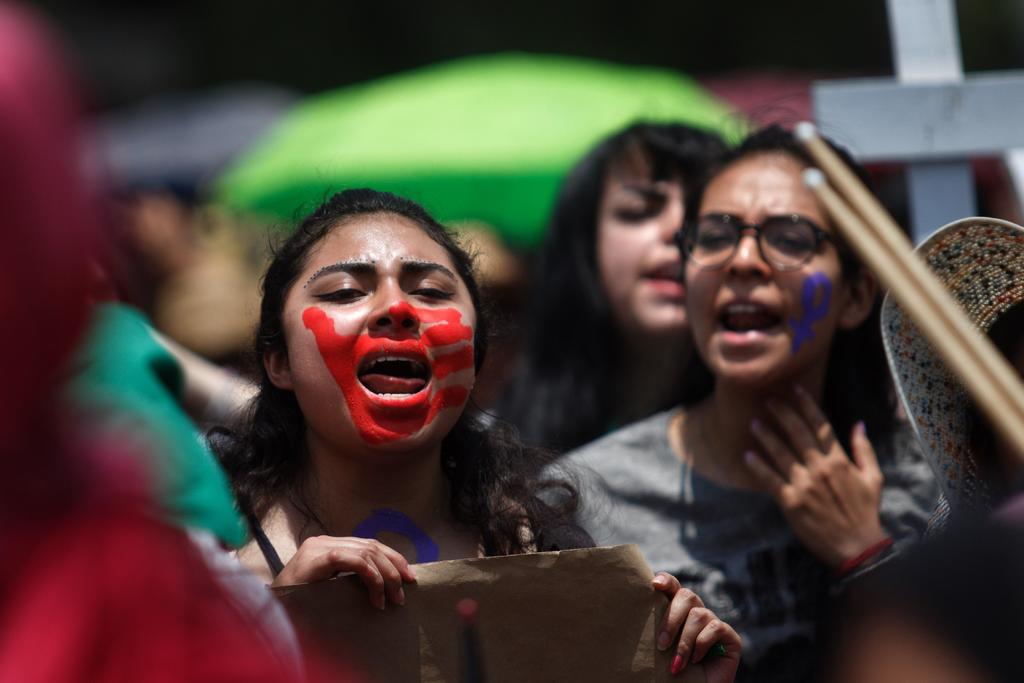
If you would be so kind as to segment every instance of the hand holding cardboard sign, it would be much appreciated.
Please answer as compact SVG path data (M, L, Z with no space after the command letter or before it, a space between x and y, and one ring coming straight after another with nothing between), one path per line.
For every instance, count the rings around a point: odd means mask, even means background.
M482 668L490 683L560 683L567 681L730 683L739 658L739 640L731 629L707 617L678 619L681 635L692 648L689 663L675 678L670 672L674 654L655 647L670 602L664 594L679 595L679 607L689 600L689 593L661 580L654 585L652 572L635 546L615 547L436 562L416 566L418 583L407 587L407 605L380 611L366 604L364 587L352 576L276 590L287 609L313 642L362 666L376 680L403 683L454 683L460 679L460 624L453 606L466 597L479 604L478 630ZM716 642L725 646L725 656L695 660L695 655L708 652Z
M679 634L679 639L670 671L675 676L688 665L701 663L716 644L724 654L707 661L705 668L707 683L731 683L734 679L739 663L741 648L741 641L736 631L704 606L703 602L696 593L683 587L675 577L665 572L659 572L651 582L654 587L668 596L671 602L661 622L657 643L658 650L666 650Z
M402 586L403 582L415 583L416 577L408 562L399 552L376 540L352 537L317 536L306 539L273 582L272 587L280 587L326 580L341 572L351 572L357 575L368 589L371 604L380 609L385 609L387 601L400 605L405 603L405 595Z

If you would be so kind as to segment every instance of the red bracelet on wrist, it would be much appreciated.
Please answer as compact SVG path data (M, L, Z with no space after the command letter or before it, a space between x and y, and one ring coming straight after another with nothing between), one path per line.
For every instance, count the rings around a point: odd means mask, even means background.
M836 576L841 578L849 574L865 563L868 560L880 554L893 545L894 540L890 535L875 543L870 546L858 555L843 562L835 572Z

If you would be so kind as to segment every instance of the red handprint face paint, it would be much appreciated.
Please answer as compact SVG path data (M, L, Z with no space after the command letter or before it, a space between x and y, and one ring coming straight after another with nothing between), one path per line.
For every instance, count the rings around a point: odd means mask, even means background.
M415 320L422 333L405 332L401 322L394 324L396 335L384 336L371 334L343 335L337 333L330 317L319 307L308 307L303 314L303 322L316 338L317 346L330 372L343 394L355 427L364 440L372 444L384 443L409 437L434 421L440 411L447 408L461 408L468 398L469 387L453 380L451 376L473 369L473 329L461 323L461 313L455 309L436 309L414 308L403 301L390 307L388 313L393 321Z
M338 226L315 247L286 298L282 314L286 351L264 358L276 386L294 392L307 427L311 446L363 458L380 449L396 452L438 445L458 419L475 381L474 354L476 312L464 281L457 275L450 254L409 220L389 214L371 214Z

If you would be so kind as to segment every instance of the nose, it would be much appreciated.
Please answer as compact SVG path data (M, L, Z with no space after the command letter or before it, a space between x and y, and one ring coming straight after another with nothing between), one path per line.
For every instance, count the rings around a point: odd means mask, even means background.
M390 304L387 308L374 314L370 327L372 331L388 331L395 332L399 331L412 332L419 330L420 320L415 309L407 301L400 300Z
M754 275L762 277L769 277L772 271L771 267L763 258L760 251L757 235L751 229L741 234L735 252L728 265L728 269L731 273L743 275Z

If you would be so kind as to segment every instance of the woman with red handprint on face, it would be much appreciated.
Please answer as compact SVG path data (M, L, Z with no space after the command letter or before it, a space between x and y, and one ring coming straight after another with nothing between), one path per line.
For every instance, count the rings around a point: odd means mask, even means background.
M219 444L244 510L250 517L254 540L240 552L241 559L269 582L287 584L327 577L340 570L357 571L371 588L371 599L378 605L403 602L402 582L414 579L408 562L469 557L490 553L520 552L536 545L577 545L575 541L552 541L544 532L562 523L556 511L538 500L529 485L532 453L521 449L499 429L485 431L465 409L486 345L486 322L478 319L478 295L469 260L442 227L411 201L368 190L353 190L336 195L303 223L278 252L266 275L258 345L265 372L251 422Z
M468 399L469 389L460 382L445 381L450 375L471 372L473 367L472 328L461 323L461 313L454 309L438 311L413 307L402 300L387 309L385 329L361 335L338 335L333 326L333 321L321 308L311 307L302 312L303 323L314 335L324 361L342 391L351 416L364 439L373 443L384 443L406 439L432 422L441 409L462 407ZM402 370L401 364L409 364L404 375L387 374L386 367Z

